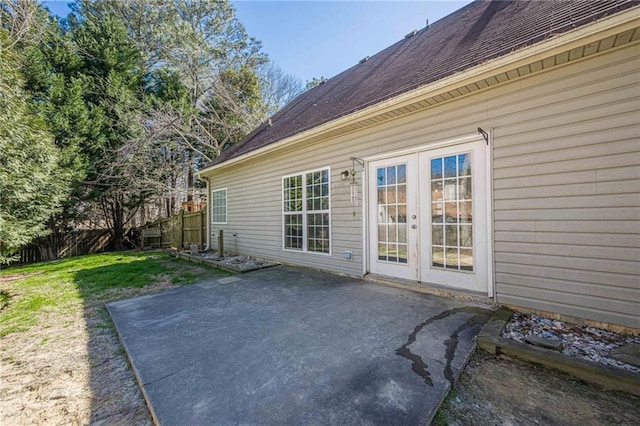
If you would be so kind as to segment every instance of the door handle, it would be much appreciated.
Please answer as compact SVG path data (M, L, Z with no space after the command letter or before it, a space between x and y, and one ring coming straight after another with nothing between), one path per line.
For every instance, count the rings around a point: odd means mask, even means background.
M413 229L417 229L417 225L416 224L412 224L414 225L411 225L412 230Z

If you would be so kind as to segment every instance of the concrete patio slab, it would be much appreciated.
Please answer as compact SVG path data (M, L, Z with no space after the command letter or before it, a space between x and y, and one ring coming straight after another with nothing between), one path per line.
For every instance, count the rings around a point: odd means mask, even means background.
M431 420L439 405L476 347L473 338L492 314L488 307L367 283L360 280L299 268L281 266L230 278L224 278L138 298L111 303L108 307L156 422L163 425L234 424L425 424Z

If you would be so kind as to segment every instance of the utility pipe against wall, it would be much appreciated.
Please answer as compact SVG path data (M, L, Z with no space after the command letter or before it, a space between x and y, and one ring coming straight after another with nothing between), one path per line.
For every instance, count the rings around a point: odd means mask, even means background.
M208 218L210 217L209 211L210 211L209 203L210 205L210 178L197 174L198 179L206 183L207 203L206 208L206 239L204 243L205 244L204 251L211 249L211 243L212 245L211 236L211 222Z
M223 234L223 230L221 229L219 230L218 241L218 257L220 258L224 258L224 244L223 239L224 241Z

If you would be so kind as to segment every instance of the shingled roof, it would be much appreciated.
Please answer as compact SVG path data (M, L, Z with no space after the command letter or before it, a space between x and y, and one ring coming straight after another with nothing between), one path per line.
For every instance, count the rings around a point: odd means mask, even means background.
M634 0L538 1L497 1L477 0L429 26L409 35L391 46L301 95L270 118L271 125L265 122L244 139L227 150L207 167L224 162L404 93L499 57L629 8L640 3Z

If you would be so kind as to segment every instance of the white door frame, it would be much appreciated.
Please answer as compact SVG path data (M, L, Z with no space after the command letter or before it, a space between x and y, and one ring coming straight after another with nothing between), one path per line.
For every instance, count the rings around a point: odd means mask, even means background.
M371 261L371 227L369 198L371 163L378 160L390 159L408 154L430 151L440 148L458 145L473 142L485 142L481 135L475 133L439 141L426 145L387 153L364 157L362 197L363 195L362 217L364 237L362 241L363 259L363 276L372 272ZM493 131L489 130L489 141L484 144L485 195L486 215L486 247L477 246L477 250L486 250L486 266L485 271L487 278L487 294L490 298L495 296L493 255L493 216L492 167L491 145L493 141Z
M477 141L420 152L418 156L420 162L419 171L421 187L420 202L420 222L422 226L420 234L422 248L420 278L421 282L436 283L447 287L476 292L488 292L487 253L485 249L487 245L486 208L487 198L484 169L486 165L485 158L484 140ZM473 247L473 266L471 271L463 271L431 267L433 259L431 251L432 235L432 199L430 170L431 166L431 159L454 156L461 154L466 154L470 155L472 175L472 189L471 198L473 205L472 243ZM443 212L439 213L443 216L442 226L447 227ZM453 229L469 225L458 225L454 222Z
M407 154L399 156L394 156L369 162L369 168L371 172L366 178L370 193L368 199L369 204L367 214L370 232L368 238L370 258L369 263L371 272L375 274L389 275L404 279L419 280L419 239L417 199L418 183L417 169L418 165L416 154ZM378 219L380 214L387 216L386 223L393 223L389 226L398 233L396 242L406 242L406 255L404 263L390 260L378 260ZM378 190L376 170L380 167L383 171L389 167L393 170L405 166L405 181L397 185L391 184L390 189L405 187L405 203L400 203L399 199L391 200L391 206L383 207L378 205ZM402 214L396 208L394 204L406 204L406 211ZM406 235L406 241L401 241L400 235ZM394 241L390 234L389 241ZM385 245L386 238L381 244ZM395 197L401 198L398 193ZM377 208L371 208L374 204ZM396 253L400 254L400 248Z

